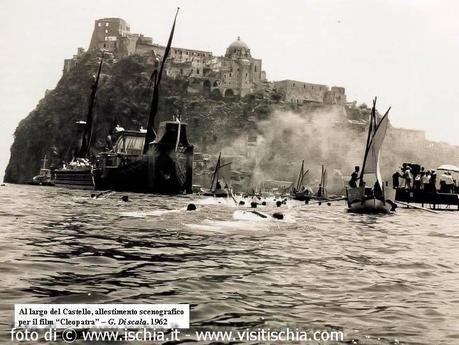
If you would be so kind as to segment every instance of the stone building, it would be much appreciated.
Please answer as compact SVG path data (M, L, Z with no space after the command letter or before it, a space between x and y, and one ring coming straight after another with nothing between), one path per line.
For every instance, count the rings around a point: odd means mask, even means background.
M409 144L424 142L426 141L426 136L425 131L412 129L400 128L390 127L388 132L388 136L398 140L399 142Z
M63 74L65 74L69 72L78 62L81 57L85 52L86 51L82 48L78 48L77 53L70 59L65 59L64 61Z
M190 49L172 47L166 66L166 75L173 77L185 77L194 79L192 84L202 91L217 92L224 96L245 95L254 91L259 88L264 80L264 74L261 59L252 58L250 50L246 44L239 38L228 47L225 56L213 56L212 52ZM130 26L122 18L103 18L95 21L95 25L88 51L101 50L111 52L117 57L122 57L134 54L144 55L149 54L152 58L159 59L164 55L165 46L153 43L152 38L130 32Z
M102 50L111 52L120 56L125 55L130 55L135 49L135 44L138 38L138 35L130 33L130 28L126 21L120 18L104 18L95 21L95 25L89 47L89 51L98 50Z
M239 37L227 48L225 57L219 57L212 67L215 72L217 72L216 77L212 84L212 90L218 89L222 95L227 96L239 95L244 96L255 91L261 87L263 80L262 63L261 59L253 58L247 44L241 41Z
M166 65L165 73L172 78L189 78L189 92L219 94L226 97L231 97L236 95L243 96L267 88L276 90L283 95L284 101L299 104L309 102L342 105L346 103L345 89L341 87L329 87L325 85L314 84L291 80L285 80L268 83L266 79L266 74L262 69L262 60L253 57L247 44L238 38L229 45L224 56L214 56L212 52L199 50L172 47ZM148 62L156 63L164 56L165 46L155 43L152 38L143 35L130 32L130 28L126 21L120 18L103 18L95 21L94 29L88 51L102 50L112 53L114 58L120 58L134 54L139 54L148 57ZM64 71L68 71L77 62L77 55L73 59L65 60Z
M273 81L274 88L277 92L281 93L285 101L292 103L299 104L310 102L314 103L335 104L344 105L346 102L345 88L341 87L331 87L331 90L327 85L315 84L292 80Z

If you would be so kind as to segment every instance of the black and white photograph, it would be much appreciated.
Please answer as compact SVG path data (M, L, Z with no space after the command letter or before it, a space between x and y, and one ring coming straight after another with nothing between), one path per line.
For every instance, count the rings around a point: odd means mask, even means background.
M452 0L27 0L0 0L0 344L271 344L350 345L459 345L459 20L459 2Z

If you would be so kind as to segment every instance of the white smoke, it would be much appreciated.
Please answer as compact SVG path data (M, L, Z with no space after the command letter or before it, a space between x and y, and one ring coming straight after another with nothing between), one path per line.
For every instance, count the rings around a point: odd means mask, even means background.
M275 180L294 181L297 177L302 160L305 160L305 168L310 170L304 181L314 187L319 183L322 164L327 168L329 189L342 189L344 177L350 174L354 166L360 164L363 151L362 135L350 130L346 123L346 116L342 107L330 107L325 110L321 110L305 113L275 111L268 120L262 121L257 124L257 138L254 147L248 147L249 164L252 168L252 186L267 180ZM234 141L232 146L223 150L227 154L236 154L243 155L247 153L246 138L242 137Z

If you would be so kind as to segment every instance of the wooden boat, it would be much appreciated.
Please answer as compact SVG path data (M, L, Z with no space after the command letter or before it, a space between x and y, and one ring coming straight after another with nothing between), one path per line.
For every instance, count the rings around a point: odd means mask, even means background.
M158 110L160 83L165 64L170 52L178 10L177 11L159 70L155 68L152 74L151 79L153 86L153 96L151 102L149 118L146 132L123 131L112 149L98 154L96 158L97 163L93 173L95 189L100 190L108 189L118 191L125 191L166 194L187 194L192 193L193 147L189 142L187 136L187 124L182 122L178 118L174 121L163 121L155 130L155 121ZM131 142L126 146L125 142Z
M388 119L389 108L378 123L376 116L376 97L373 102L372 110L369 123L368 134L363 162L359 178L359 186L355 187L348 187L346 191L348 211L358 213L387 213L395 209L395 194L391 188L386 188L387 184L384 184L381 177L379 163L381 146L384 140L389 122ZM367 185L367 181L372 179L376 181L371 185Z
M304 177L308 174L309 170L304 171L304 161L303 159L296 184L294 186L292 182L292 187L290 191L290 195L293 199L301 201L309 201L311 198L313 194L312 189L308 186L303 185Z
M78 121L77 125L83 128L83 131L79 147L71 161L63 164L62 167L54 170L54 177L53 182L55 186L61 187L83 189L94 189L94 182L92 174L93 165L89 158L92 139L92 128L94 104L100 78L101 71L104 58L103 52L102 54L97 74L92 85L92 89L89 101L88 111L86 121Z
M50 186L54 186L51 169L47 168L46 165L47 160L45 155L42 161L43 161L43 165L41 169L40 170L39 175L34 176L29 184L34 185Z
M212 177L211 184L209 190L204 191L202 195L207 196L211 196L219 198L224 198L231 197L232 193L230 180L231 174L231 162L226 163L222 163L221 158L221 152L220 152Z
M317 192L313 195L312 199L317 200L328 200L327 183L327 171L323 164L321 170L321 177Z
M414 183L410 185L401 185L393 183L396 192L396 196L395 200L404 203L418 203L423 205L429 205L434 209L441 208L442 204L451 210L450 206L455 206L459 211L459 187L455 184L448 186L443 183L442 178L437 176L436 183L432 183L429 176L428 184L424 185L421 180L419 184ZM459 167L450 164L446 164L438 167L435 171L439 174L445 172L449 174L456 174L456 181L459 173ZM402 169L409 167L413 175L413 180L422 175L423 173L420 168L421 164L403 163Z
M124 130L120 132L112 150L98 154L96 158L96 166L93 171L95 190L107 190L167 194L187 194L192 193L192 170L193 146L188 142L187 133L187 124L176 121L163 121L159 126L156 138L150 144L146 155L143 151L146 133L141 131Z

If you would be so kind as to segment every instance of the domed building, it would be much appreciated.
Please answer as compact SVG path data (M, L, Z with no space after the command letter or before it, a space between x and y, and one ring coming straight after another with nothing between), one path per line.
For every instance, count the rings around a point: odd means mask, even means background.
M265 74L262 70L262 60L253 58L249 46L238 37L228 47L224 56L213 56L212 52L185 48L171 47L165 71L168 76L174 78L188 78L190 82L189 92L219 93L223 96L228 97L236 95L244 96L262 88L266 78ZM88 51L102 50L112 52L117 59L134 54L146 56L154 63L157 59L161 59L165 52L165 46L155 43L151 37L146 37L141 34L131 33L128 23L120 18L103 18L95 21L95 26ZM67 60L63 70L68 70L75 64L76 58Z
M261 59L252 58L249 46L238 37L237 39L228 46L225 56L218 58L218 63L214 66L214 70L218 71L217 80L213 83L212 91L218 90L223 96L228 97L236 95L244 96L257 90L265 79L262 69L262 63Z
M241 41L239 35L237 39L237 40L230 44L226 51L226 55L225 56L229 58L249 58L251 57L250 50L245 42Z

